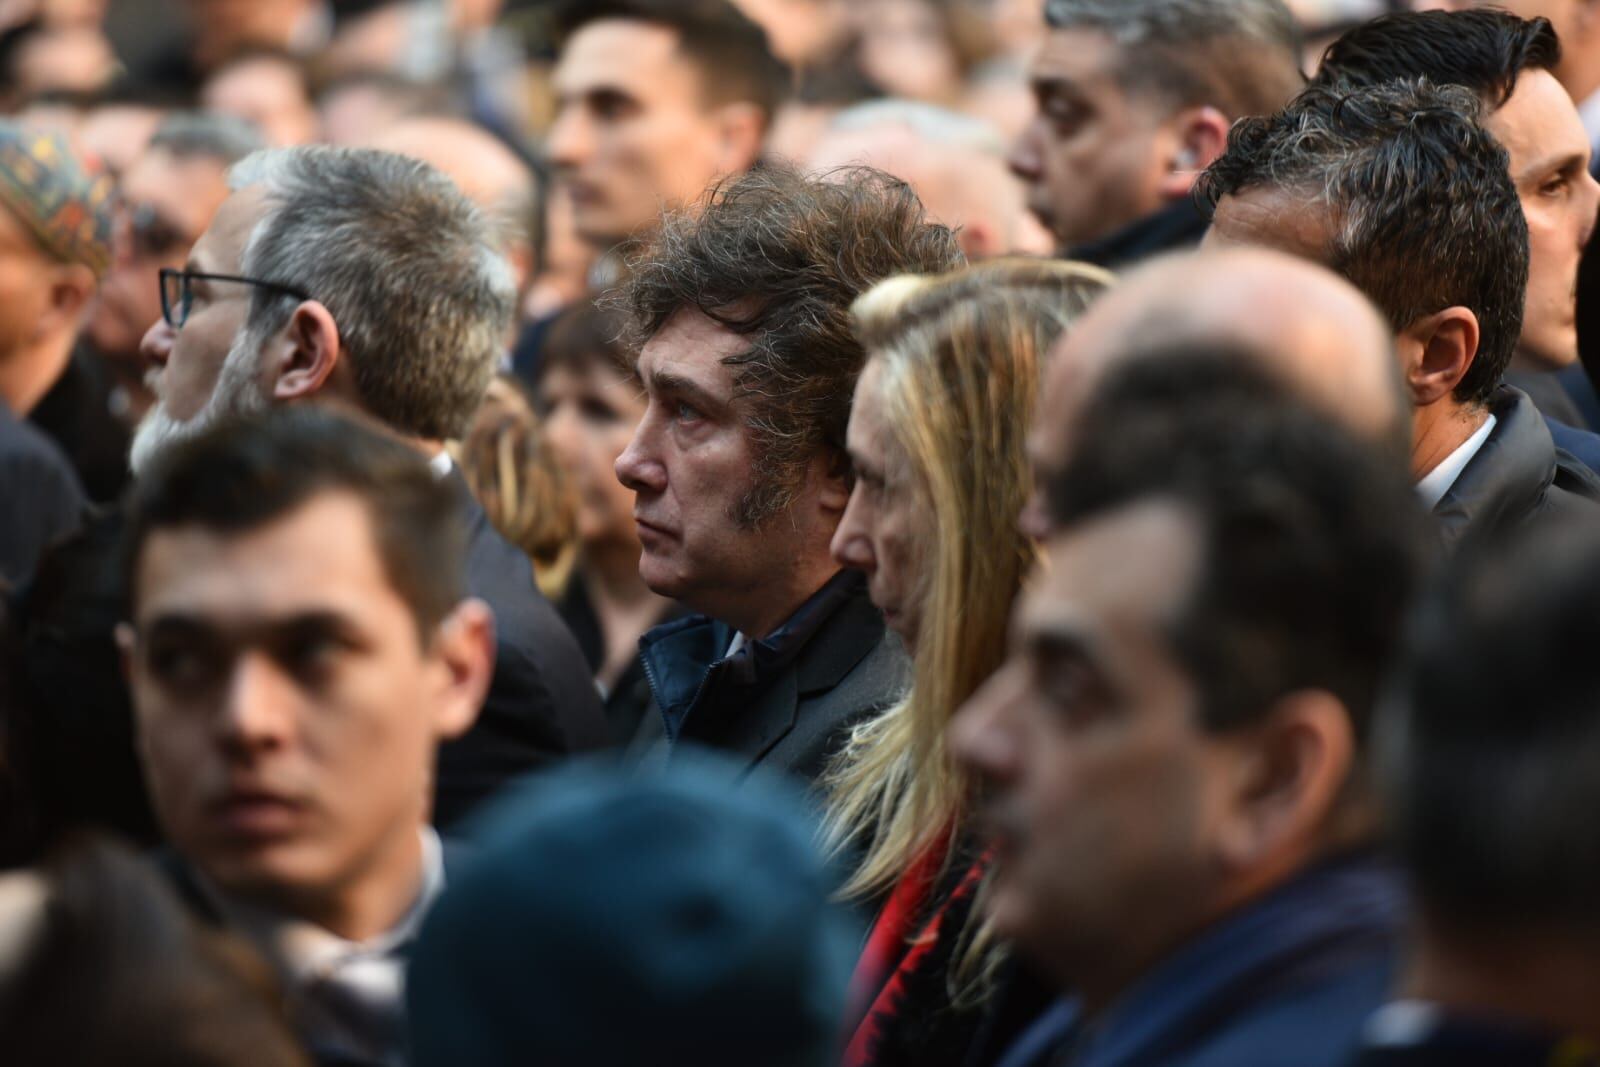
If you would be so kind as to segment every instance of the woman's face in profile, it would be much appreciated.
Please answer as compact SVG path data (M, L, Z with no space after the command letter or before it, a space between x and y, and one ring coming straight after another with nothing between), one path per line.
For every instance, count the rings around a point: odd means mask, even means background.
M926 582L923 544L932 520L922 502L908 458L889 430L884 414L881 362L872 359L858 381L847 434L847 445L855 477L851 495L831 545L836 561L865 572L872 601L883 612L888 626L900 637L908 652L915 652Z

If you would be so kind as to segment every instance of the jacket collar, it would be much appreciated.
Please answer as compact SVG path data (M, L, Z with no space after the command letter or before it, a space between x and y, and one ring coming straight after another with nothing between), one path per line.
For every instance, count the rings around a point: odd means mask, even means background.
M1503 385L1490 400L1490 410L1497 420L1492 432L1432 511L1445 545L1454 546L1472 529L1492 529L1519 520L1539 507L1557 473L1557 454L1548 429L1531 400L1519 390Z
M1190 197L1183 197L1167 207L1136 221L1109 235L1074 247L1067 254L1070 259L1094 264L1109 269L1119 268L1160 253L1191 247L1199 243L1209 225L1209 221Z
M664 718L669 739L678 740L694 710L709 702L702 699L715 688L728 683L746 690L761 689L780 679L809 645L816 643L818 653L806 656L791 681L792 692L773 694L793 704L795 698L835 684L861 657L842 665L833 648L846 640L864 656L873 643L859 640L858 626L839 627L826 625L838 615L855 622L861 600L881 630L882 624L866 599L864 576L850 569L839 571L768 637L743 643L733 655L728 654L736 632L728 624L698 614L663 624L647 632L640 640L640 657L655 700Z
M1060 1039L1076 1042L1081 1054L1072 1062L1091 1067L1161 1062L1224 1012L1239 1011L1242 1004L1296 972L1321 973L1333 959L1350 961L1363 952L1381 958L1391 950L1402 922L1403 894L1394 873L1382 862L1364 853L1325 861L1213 925L1164 961L1092 1023L1084 1020L1079 1002L1069 997L1040 1020L1051 1024Z

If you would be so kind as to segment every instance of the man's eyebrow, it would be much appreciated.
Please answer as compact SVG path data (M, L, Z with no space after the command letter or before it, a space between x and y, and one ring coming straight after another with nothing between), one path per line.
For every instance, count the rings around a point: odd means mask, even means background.
M1588 154L1578 151L1572 151L1564 154L1537 159L1524 168L1518 177L1522 179L1553 172L1573 172L1586 167Z
M658 370L650 373L650 384L656 392L669 392L689 398L710 408L721 408L726 403L704 387L690 379L671 372Z
M151 634L226 636L231 639L259 640L263 638L272 639L296 632L313 632L337 635L356 633L357 627L351 619L336 611L312 609L280 616L229 623L217 620L207 616L178 611L160 613L138 624L140 632Z

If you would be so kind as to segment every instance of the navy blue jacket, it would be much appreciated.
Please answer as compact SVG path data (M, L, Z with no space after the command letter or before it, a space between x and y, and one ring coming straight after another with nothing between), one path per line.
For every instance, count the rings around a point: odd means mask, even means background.
M1343 1066L1356 1049L1365 1019L1384 1001L1390 983L1402 916L1403 894L1391 869L1365 853L1319 865L1217 923L1163 962L1093 1021L1085 1019L1075 998L1058 1001L1000 1057L993 1067L1325 1067Z

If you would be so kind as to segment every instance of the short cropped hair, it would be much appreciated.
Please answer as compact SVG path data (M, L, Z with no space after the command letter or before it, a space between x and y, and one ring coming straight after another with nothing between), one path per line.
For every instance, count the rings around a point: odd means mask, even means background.
M1211 105L1232 117L1276 111L1304 85L1299 65L1300 41L1295 19L1283 0L1047 0L1044 17L1052 29L1086 29L1106 34L1122 51L1124 62L1117 65L1124 88L1154 94L1176 108Z
M163 118L149 141L148 150L161 150L178 159L208 158L226 167L265 147L265 142L257 128L250 122L233 116L215 113L186 111L172 113Z
M369 513L376 549L393 590L409 605L424 640L465 596L465 531L460 504L449 482L437 477L418 451L384 432L310 404L272 410L261 416L225 422L159 452L132 492L123 543L125 584L136 607L138 600L137 568L145 544L159 531L186 525L239 536L282 519L321 494L343 492L359 497Z
M704 98L711 103L750 102L757 106L769 121L788 94L792 77L786 65L772 53L765 30L727 0L565 0L556 11L557 38L563 43L581 28L600 20L615 19L652 23L676 32L679 52L700 72Z
M1500 10L1478 8L1459 11L1436 10L1387 14L1350 29L1326 49L1313 84L1353 88L1422 76L1437 84L1460 85L1476 93L1489 111L1499 108L1510 97L1523 70L1554 70L1562 55L1559 39L1546 18L1524 19Z
M1053 526L1062 528L1145 499L1172 499L1198 522L1204 542L1199 574L1170 630L1171 644L1199 693L1199 722L1206 730L1224 732L1257 723L1285 695L1304 688L1330 692L1345 705L1357 737L1364 739L1386 670L1400 646L1406 610L1421 571L1422 517L1403 460L1387 451L1373 448L1301 400L1247 354L1228 344L1201 344L1148 352L1110 370L1083 413L1071 459L1045 488Z
M1241 119L1230 132L1227 151L1200 177L1196 193L1214 210L1221 198L1264 186L1292 192L1329 213L1332 234L1320 260L1359 287L1382 310L1397 334L1424 317L1452 306L1464 306L1476 314L1481 332L1476 358L1454 390L1457 401L1484 404L1499 384L1520 335L1529 261L1528 230L1503 147L1479 125L1480 104L1467 89L1413 79L1354 89L1312 86L1274 116Z
M750 527L788 506L804 479L806 464L826 449L842 465L852 391L865 357L852 329L851 304L874 283L897 274L938 274L964 264L953 230L929 220L920 201L905 182L872 168L849 168L812 178L787 165L766 165L713 187L699 211L668 216L640 255L619 296L630 315L636 342L649 339L681 309L696 309L749 341L748 349L723 361L734 369L736 392L756 448L758 479L735 517Z
M229 174L234 190L259 185L267 191L268 203L242 254L242 274L303 289L327 307L335 321L365 411L404 435L436 440L460 437L476 412L502 354L516 299L513 274L484 218L445 175L418 160L374 150L310 146L257 153L238 163ZM272 288L254 287L246 330L257 346L285 324L299 300Z
M1600 666L1594 655L1600 624L1594 608L1600 589L1600 523L1587 514L1558 523L1533 525L1507 544L1486 545L1457 559L1416 615L1409 657L1376 730L1378 763L1393 839L1426 916L1461 930L1492 928L1500 932L1533 924L1553 924L1592 934L1600 931L1594 903L1600 892L1600 827L1593 815L1600 803L1600 715Z

